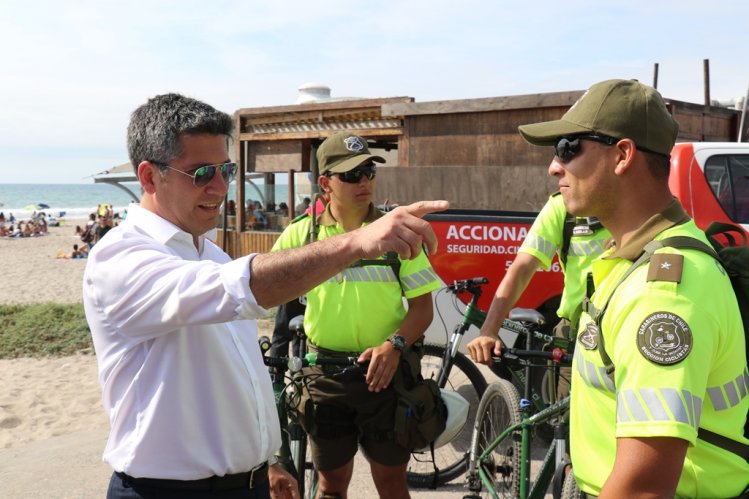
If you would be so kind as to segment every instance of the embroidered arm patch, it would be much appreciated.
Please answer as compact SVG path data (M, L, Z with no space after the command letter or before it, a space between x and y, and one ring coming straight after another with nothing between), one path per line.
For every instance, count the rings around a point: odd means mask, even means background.
M664 365L670 365L678 363L685 359L691 350L693 343L692 334L688 324L678 315L666 311L654 313L645 318L638 331L637 340L638 349L643 356L653 363Z

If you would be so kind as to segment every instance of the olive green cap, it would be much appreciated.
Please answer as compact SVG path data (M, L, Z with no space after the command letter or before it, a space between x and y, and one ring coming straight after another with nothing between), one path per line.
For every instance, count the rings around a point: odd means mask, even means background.
M318 149L317 156L319 173L323 174L327 172L338 173L343 173L351 170L368 161L375 161L381 163L385 163L385 159L379 156L370 154L366 140L358 136L351 132L339 132L324 140Z
M675 143L678 133L678 124L669 112L663 99L656 89L635 80L613 79L593 84L559 120L519 126L519 131L525 140L534 145L545 146L555 145L561 137L568 137L580 134L593 133L621 139L626 138L633 140L639 148L668 156Z

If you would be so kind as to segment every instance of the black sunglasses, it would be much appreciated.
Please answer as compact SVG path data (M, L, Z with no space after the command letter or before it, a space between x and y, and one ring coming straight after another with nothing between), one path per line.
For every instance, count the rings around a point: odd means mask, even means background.
M237 169L237 164L233 162L229 162L220 164L206 165L199 167L191 174L173 167L165 163L151 161L153 163L181 173L193 179L193 184L197 187L201 187L206 185L215 177L217 169L221 171L221 175L226 183L229 184L234 180Z
M376 165L372 162L357 167L347 172L341 173L327 173L326 176L330 177L333 175L337 175L342 182L356 184L361 181L362 177L366 177L370 181L374 179L376 175Z
M555 146L555 153L562 163L568 163L574 156L580 152L581 147L580 140L591 140L608 145L612 145L618 142L620 140L609 136L593 134L585 134L572 137L564 137L560 138Z

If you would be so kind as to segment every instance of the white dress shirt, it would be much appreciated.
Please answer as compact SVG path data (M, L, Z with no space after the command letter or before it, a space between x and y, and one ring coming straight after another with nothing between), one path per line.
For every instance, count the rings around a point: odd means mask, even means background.
M97 357L103 405L110 418L111 429L103 458L113 469L137 477L189 480L248 471L267 460L280 446L280 431L271 383L258 346L255 319L267 313L256 302L249 288L251 255L233 260L203 235L198 252L190 235L166 220L134 203L129 206L127 219L98 242L89 255L83 281L83 301Z

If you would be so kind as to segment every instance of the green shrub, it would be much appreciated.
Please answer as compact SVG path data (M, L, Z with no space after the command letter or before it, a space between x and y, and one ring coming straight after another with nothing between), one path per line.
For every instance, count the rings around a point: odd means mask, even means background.
M41 303L28 305L0 305L0 358L64 356L79 352L93 353L90 331L87 324L82 304L68 304Z

